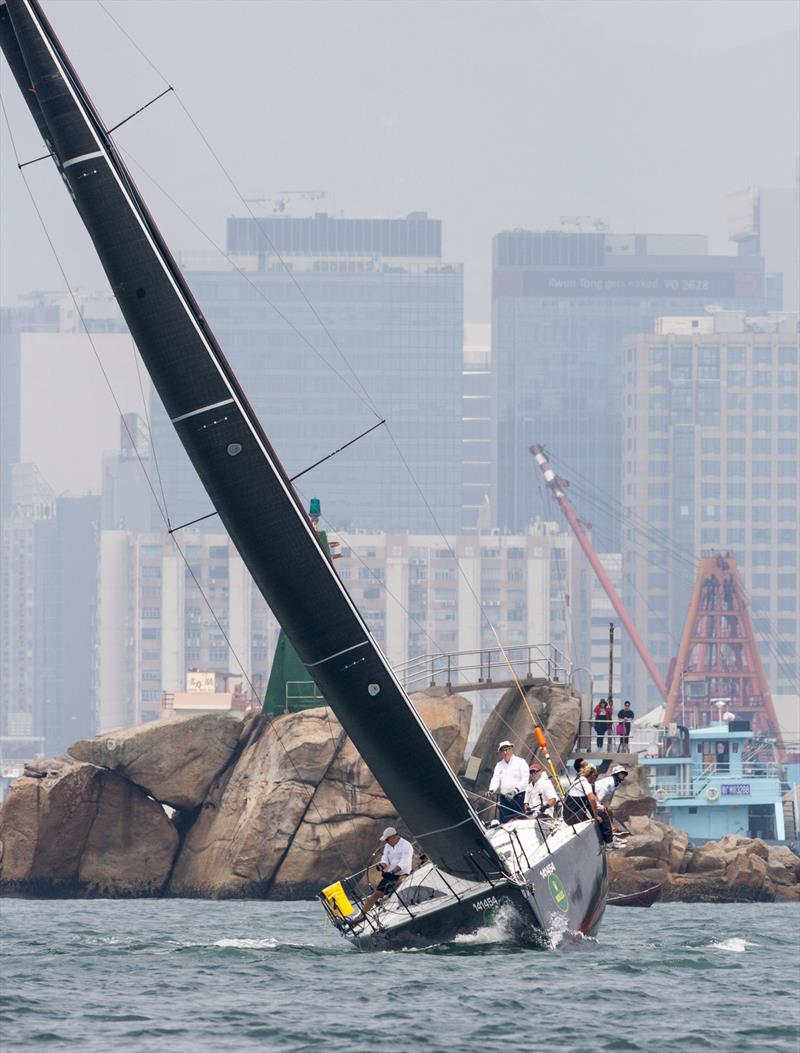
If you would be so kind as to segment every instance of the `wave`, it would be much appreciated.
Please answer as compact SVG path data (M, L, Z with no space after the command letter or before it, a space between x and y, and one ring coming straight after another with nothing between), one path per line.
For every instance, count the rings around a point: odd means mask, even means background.
M714 941L709 945L712 949L734 953L744 953L746 948L760 946L758 944L739 937L731 937L720 942Z

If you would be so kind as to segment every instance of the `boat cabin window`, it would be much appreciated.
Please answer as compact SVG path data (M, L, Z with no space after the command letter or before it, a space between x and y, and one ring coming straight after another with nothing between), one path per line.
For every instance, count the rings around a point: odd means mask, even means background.
M738 742L734 742L733 744L732 742L732 751L734 754L739 752L739 744Z
M688 813L691 814L697 814L698 812L698 808L696 807L689 807L688 809Z

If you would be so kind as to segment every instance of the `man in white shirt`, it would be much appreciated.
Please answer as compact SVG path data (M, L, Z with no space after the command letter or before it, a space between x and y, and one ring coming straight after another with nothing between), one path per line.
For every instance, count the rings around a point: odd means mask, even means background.
M594 790L601 813L607 818L609 829L613 830L613 812L611 808L611 801L617 788L625 779L628 775L628 769L623 765L618 765L613 768L608 776L597 779L594 785ZM614 842L617 846L622 842L622 838L617 837L615 831Z
M379 838L384 844L382 859L377 865L382 872L382 876L378 885L365 901L361 915L350 920L353 922L361 920L375 904L394 889L401 878L411 873L413 852L411 843L400 836L394 827L387 827Z
M557 801L557 793L549 777L538 764L532 764L529 769L531 781L526 792L525 805L526 811L538 816L553 816L555 805Z
M500 759L496 765L489 789L490 795L499 795L499 820L501 824L513 818L524 817L525 795L529 782L529 766L522 758L515 755L513 744L506 740L499 744Z

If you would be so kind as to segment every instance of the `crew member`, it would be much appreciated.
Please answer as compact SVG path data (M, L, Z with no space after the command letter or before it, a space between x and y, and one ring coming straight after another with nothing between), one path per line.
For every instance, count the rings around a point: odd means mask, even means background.
M367 914L376 903L392 892L401 878L411 873L413 850L411 843L399 835L396 829L390 826L385 829L380 838L384 845L382 859L377 865L382 874L380 882L365 901L360 915L353 919L352 922L359 921Z
M570 825L575 825L588 819L593 819L599 823L600 819L596 799L591 782L587 776L587 772L596 771L592 766L583 761L581 767L575 769L578 773L567 789L563 804L563 818ZM576 767L582 757L575 761Z
M594 790L598 803L601 815L605 814L614 834L614 843L620 846L624 840L617 836L613 826L613 812L610 804L617 787L628 777L628 769L622 765L618 765L613 768L608 776L597 779L594 785Z
M501 824L511 819L524 816L525 795L529 782L529 766L522 758L515 755L513 744L507 740L500 743L498 747L500 758L496 765L489 789L490 795L499 795L499 820Z
M537 816L553 816L555 806L557 802L557 794L549 777L538 764L531 764L530 769L530 775L531 781L526 791L525 804L526 811Z

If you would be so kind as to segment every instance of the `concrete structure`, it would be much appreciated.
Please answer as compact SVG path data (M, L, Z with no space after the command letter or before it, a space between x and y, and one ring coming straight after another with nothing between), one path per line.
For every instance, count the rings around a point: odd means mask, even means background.
M519 230L497 234L493 243L493 364L496 376L498 431L497 527L520 532L536 516L551 516L549 499L538 479L528 451L533 442L544 445L559 473L571 481L579 514L593 524L593 538L597 551L620 551L619 503L621 499L623 340L627 334L651 331L654 319L661 315L697 315L709 302L758 313L764 309L763 262L759 256L737 257L708 256L705 236L552 231L538 232Z
M625 341L623 598L663 675L677 648L694 581L694 560L703 555L729 551L734 555L750 600L750 611L769 686L774 695L796 690L798 671L798 627L800 592L798 573L798 355L800 348L797 314L748 319L740 312L720 312L690 320L661 319L654 334L640 334ZM660 700L626 646L623 681L640 708Z
M227 251L238 271L214 261L186 260L187 276L227 355L290 476L302 472L386 417L391 434L381 427L304 476L297 484L305 497L323 495L327 526L396 530L431 530L436 528L394 445L395 440L443 530L461 529L461 438L463 350L463 267L441 258L441 222L417 212L402 220L340 219L321 214L306 218L283 217L229 220ZM209 504L161 408L153 406L153 434L173 522L185 522L209 511Z
M800 169L798 169L798 182L795 187L777 188L752 188L728 195L729 236L737 245L740 257L762 256L768 280L774 287L775 308L795 312L800 311Z

